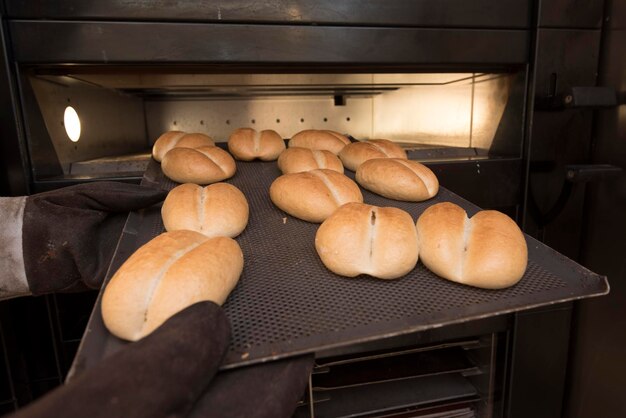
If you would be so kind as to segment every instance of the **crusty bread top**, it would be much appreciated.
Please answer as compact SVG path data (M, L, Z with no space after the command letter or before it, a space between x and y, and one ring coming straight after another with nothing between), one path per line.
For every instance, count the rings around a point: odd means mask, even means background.
M283 174L295 173L317 169L328 169L342 173L344 172L343 165L336 155L329 151L325 150L312 150L307 148L297 147L292 147L283 151L278 158L278 166Z
M226 236L233 238L240 234L246 227L249 215L249 206L243 193L236 187L227 183L217 183L204 187L189 182L176 187L169 192L163 204L161 211L164 225L167 231L182 230L190 230L199 232L209 237Z
M181 131L171 131L165 133L158 138L155 143L152 150L152 154L155 160L161 162L167 152L176 147L195 148L206 146L214 146L214 140L205 134L197 133L192 133L188 134Z
M161 167L165 175L175 181L181 183L185 183L208 184L224 180L233 176L236 171L236 163L229 153L218 147L213 146L211 147L202 147L193 149L189 148L175 148L168 152L163 159Z
M107 285L102 298L102 317L105 324L112 334L124 339L134 341L147 335L176 313L197 302L208 300L221 305L235 286L243 270L243 255L239 246L234 240L226 237L209 238L197 232L183 230L161 234L138 249L118 270Z
M383 279L392 279L401 277L411 271L417 263L419 254L416 231L412 217L405 211L392 207L380 207L359 203L349 203L342 206L323 222L317 232L315 242L317 252L325 266L337 274L348 277L366 274Z
M396 158L407 159L407 155L403 148L391 141L384 139L372 139L367 141L351 143L341 150L339 157L346 168L355 171L363 163L368 160L376 158Z
M366 189L383 196L392 199L406 201L422 201L432 198L438 193L439 185L438 179L430 169L416 161L394 158L379 158L366 161L358 167L355 178L360 185Z
M271 161L276 160L282 151L286 148L285 143L281 136L276 132L272 130L264 130L259 132L251 128L239 128L230 135L228 142L228 148L231 153L236 159L244 161L250 161L257 158L263 161Z
M289 147L300 147L318 150L327 150L337 155L350 141L347 137L336 132L327 130L304 130L292 136L288 144Z
M421 257L423 264L436 274L444 278L461 283L479 287L496 289L511 286L518 282L524 274L527 263L527 246L523 234L515 222L503 213L491 210L479 212L470 219L462 208L449 202L432 205L421 215L416 224L420 246Z
M270 187L270 197L273 203L281 209L291 215L309 222L321 222L340 206L348 202L363 202L363 197L357 184L349 178L337 172L326 169L317 169L305 172L286 174L277 178Z

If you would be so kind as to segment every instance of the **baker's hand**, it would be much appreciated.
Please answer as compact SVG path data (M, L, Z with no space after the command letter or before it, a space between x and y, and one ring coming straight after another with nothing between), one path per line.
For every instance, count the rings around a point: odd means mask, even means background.
M118 182L97 182L81 184L26 197L0 199L0 299L30 294L37 295L53 292L74 291L90 288L100 288L129 211L148 207L164 199L166 192L136 185Z
M140 418L183 417L187 415L202 392L213 378L230 341L230 325L221 308L212 302L200 302L176 314L151 334L143 339L125 346L92 368L77 375L67 383L18 411L12 418L42 418L53 417L76 418L108 418L113 417ZM214 410L212 416L228 416Z

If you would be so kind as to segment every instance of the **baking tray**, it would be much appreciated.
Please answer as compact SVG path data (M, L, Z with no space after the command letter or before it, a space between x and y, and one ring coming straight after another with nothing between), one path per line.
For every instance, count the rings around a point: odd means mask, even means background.
M228 182L238 187L247 197L250 208L249 224L237 239L244 253L244 270L239 282L224 306L232 327L232 340L221 368L225 369L374 340L577 299L606 294L609 290L607 278L593 273L532 238L526 237L529 253L528 268L522 280L513 287L502 290L486 290L463 285L439 278L419 263L412 272L398 280L386 281L364 276L345 278L332 273L324 267L314 249L314 239L318 226L287 215L272 204L268 192L271 183L280 173L275 162L237 162L237 172ZM163 231L159 206L130 214L104 283L138 247ZM126 344L109 333L102 324L99 296L71 371L71 375L90 367ZM379 206L393 206L406 210L415 220L428 206L445 201L455 202L472 215L480 208L441 187L438 195L429 201L418 203L394 201L363 190L364 202ZM169 190L177 185L163 175L159 164L152 159L145 172L142 184ZM347 175L353 178L355 174L346 170Z

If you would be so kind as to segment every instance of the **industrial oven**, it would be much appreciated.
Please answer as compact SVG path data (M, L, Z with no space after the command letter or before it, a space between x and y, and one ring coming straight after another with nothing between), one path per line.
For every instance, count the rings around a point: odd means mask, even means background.
M169 130L206 133L222 143L236 127L272 128L286 138L304 129L330 129L350 135L351 139L386 138L401 143L411 157L428 165L447 189L478 206L503 211L518 222L526 232L576 260L585 261L586 219L590 203L585 183L591 180L615 181L621 175L618 162L593 159L594 109L601 107L613 112L620 101L615 79L598 89L601 59L611 64L608 16L626 17L618 2L564 0L390 1L303 1L157 2L40 1L27 3L5 0L2 4L3 61L1 79L3 193L12 194L34 193L80 182L110 179L139 183L150 166L150 148L159 135ZM590 322L589 309L556 299L543 306L430 329L319 351L309 388L295 412L297 416L415 416L553 417L573 413L569 395L582 390L576 362L585 361L585 344L571 322ZM70 360L78 344L64 349L59 311L79 309L83 328L96 295L46 298L44 311L51 319L55 352L69 350ZM14 391L7 410L23 401ZM23 309L17 300L4 313ZM68 371L68 358L57 368ZM386 394L380 401L371 393Z

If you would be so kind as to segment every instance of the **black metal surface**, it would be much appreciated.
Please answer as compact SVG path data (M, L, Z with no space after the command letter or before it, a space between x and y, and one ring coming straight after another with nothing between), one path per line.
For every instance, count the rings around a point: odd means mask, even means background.
M266 64L279 63L387 64L468 65L507 65L523 63L527 60L527 32L523 30L420 29L400 28L254 25L244 24L210 24L94 22L10 21L10 28L12 45L16 60L21 63L151 63L262 63Z
M613 277L611 294L600 301L579 303L575 304L571 359L568 376L568 393L564 415L573 418L583 418L593 416L626 416L626 406L622 388L626 387L626 363L623 356L626 345L626 258L623 253L626 246L626 174L622 173L616 177L587 185L586 216L582 220L585 230L583 245L582 261L588 266ZM626 84L626 55L623 50L626 43L626 2L619 0L608 0L606 10L606 26L603 31L602 51L599 69L599 85L612 86L623 89ZM623 105L617 108L596 111L593 134L592 163L608 163L622 168L626 168L626 110Z
M538 2L540 6L539 15L539 26L544 27L579 28L599 29L602 24L603 10L604 0L543 0Z
M27 162L26 149L23 139L20 120L21 114L18 97L17 85L10 55L8 38L5 17L0 9L0 117L2 121L0 125L0 192L3 196L27 194L29 187L29 166Z
M606 279L588 271L528 237L530 263L524 278L513 288L495 291L468 287L440 279L420 264L408 275L397 281L382 281L367 277L348 279L330 273L321 262L315 251L313 243L317 226L286 215L271 203L267 190L279 173L275 163L238 163L238 173L228 182L242 189L248 200L252 213L247 228L237 239L244 253L245 260L244 271L238 285L224 306L232 325L233 337L222 367L228 368L408 333L588 296L604 294L609 290ZM109 272L113 273L136 248L163 231L159 210L155 208L129 218ZM98 301L74 365L75 372L79 372L121 347L124 343L110 335L103 326ZM425 208L439 201L453 201L464 207L471 216L478 208L442 188L437 197L428 202L414 203L392 201L364 191L365 202L381 206L391 205L405 209L416 219ZM143 180L147 184L170 190L176 184L164 177L158 164L152 161Z
M375 0L344 0L340 2L329 0L310 1L302 0L257 1L253 0L214 1L190 0L182 2L151 2L147 8L145 1L51 0L42 0L26 2L15 0L6 2L9 16L13 18L78 19L188 21L237 22L280 22L296 24L386 25L488 27L524 27L528 26L530 9L528 0L475 0L470 2L463 0L448 0L444 2L436 0L388 0L383 2Z

